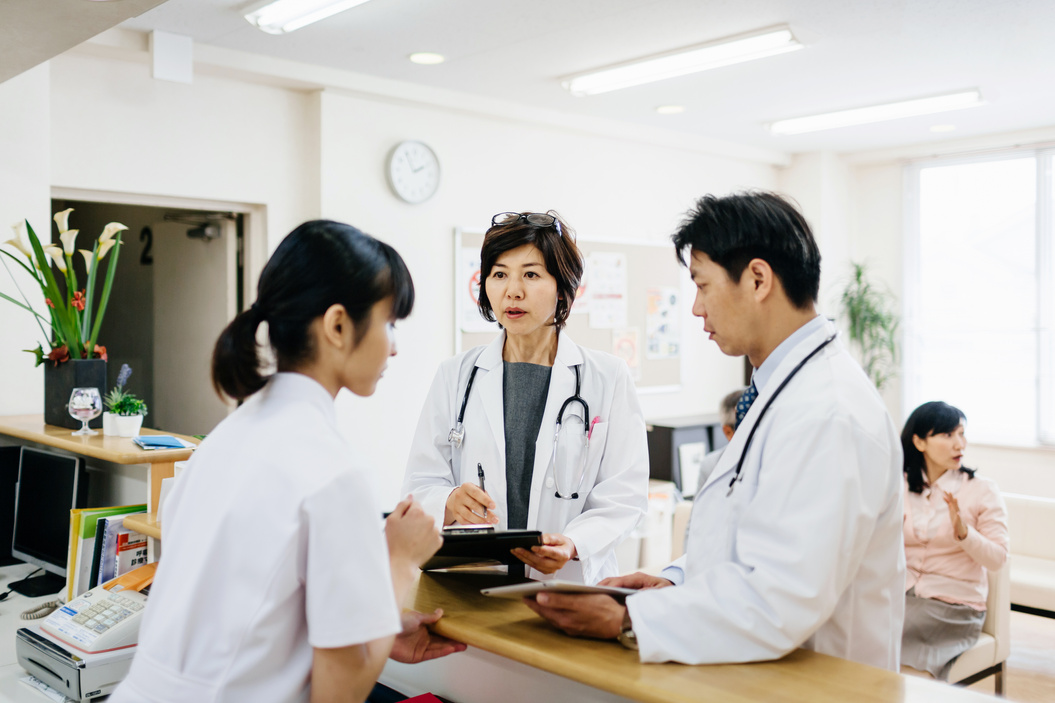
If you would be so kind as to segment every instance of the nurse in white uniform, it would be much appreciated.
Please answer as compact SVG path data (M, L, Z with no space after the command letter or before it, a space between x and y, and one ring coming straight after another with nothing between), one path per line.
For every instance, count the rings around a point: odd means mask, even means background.
M493 218L481 250L480 314L504 328L491 345L474 348L442 363L428 394L413 441L402 492L414 495L441 524L492 524L501 529L536 529L543 532L544 545L514 552L537 579L548 575L590 583L618 573L615 548L634 528L647 509L648 454L645 424L627 363L610 354L580 347L563 330L582 276L583 260L568 225L552 213L501 213Z
M111 703L180 702L308 701L365 700L389 654L405 662L440 656L465 648L429 635L421 624L435 621L441 613L400 615L400 606L420 566L442 543L435 523L413 499L404 500L383 524L351 445L342 438L335 422L334 398L342 387L360 396L371 396L390 355L396 354L391 325L411 312L415 292L404 262L392 248L346 225L318 220L301 225L281 242L260 276L257 302L233 320L218 339L213 358L213 380L218 392L246 402L215 428L198 449L166 503L164 551L148 603L131 672L111 698ZM257 327L266 321L279 372L264 378L256 341Z
M776 194L755 192L724 197L705 196L673 238L698 290L692 313L704 320L704 329L726 355L747 355L754 369L752 383L737 407L740 422L716 467L697 494L692 511L685 557L657 577L641 573L609 580L609 584L643 589L621 604L607 596L540 595L531 607L570 634L614 638L639 651L641 661L695 664L773 660L801 647L897 672L904 606L905 563L902 542L901 449L898 434L876 389L837 339L834 326L816 312L821 257L807 223L792 205Z

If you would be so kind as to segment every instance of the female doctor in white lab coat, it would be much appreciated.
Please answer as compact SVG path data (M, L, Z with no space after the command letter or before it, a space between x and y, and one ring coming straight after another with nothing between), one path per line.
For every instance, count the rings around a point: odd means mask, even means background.
M501 213L495 216L482 246L479 309L486 319L499 322L504 331L490 345L474 348L442 363L429 393L414 437L403 486L403 495L412 494L442 525L491 523L499 529L536 529L542 531L544 545L513 553L537 573L589 583L617 574L615 548L633 529L647 509L648 454L645 425L629 370L616 356L577 346L563 330L582 275L584 262L567 225L553 213Z

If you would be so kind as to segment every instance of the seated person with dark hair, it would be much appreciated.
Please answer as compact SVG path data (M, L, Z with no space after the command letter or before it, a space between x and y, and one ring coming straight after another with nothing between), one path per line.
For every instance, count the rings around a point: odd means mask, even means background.
M728 442L732 438L737 424L737 406L746 389L741 388L727 394L720 403L719 412L722 432ZM724 446L710 452L704 457L700 466L696 490L703 487L716 466L725 448Z
M906 606L901 659L903 665L945 681L954 661L977 641L985 618L988 587L987 570L1001 568L1007 560L1009 545L1006 506L994 481L975 475L975 471L961 465L966 444L964 414L959 409L940 401L924 403L910 414L901 436L904 455L905 494L903 527L907 565Z

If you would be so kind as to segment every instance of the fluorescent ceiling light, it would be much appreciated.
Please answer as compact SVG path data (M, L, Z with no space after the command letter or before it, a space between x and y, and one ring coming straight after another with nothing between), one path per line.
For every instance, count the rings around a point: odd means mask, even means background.
M435 65L443 63L445 61L445 57L441 54L429 52L417 52L409 55L409 60L415 64L424 65Z
M664 115L680 114L685 112L685 107L682 105L663 105L655 107L655 111L659 114Z
M711 42L577 76L562 82L562 86L576 96L587 96L685 75L696 72L779 54L803 48L787 27L778 27Z
M276 0L260 6L245 15L246 20L263 31L274 34L288 33L343 11L367 2L367 0Z
M985 102L977 89L968 91L848 110L805 117L777 121L770 124L769 129L773 134L790 135L882 121L955 110L983 105Z

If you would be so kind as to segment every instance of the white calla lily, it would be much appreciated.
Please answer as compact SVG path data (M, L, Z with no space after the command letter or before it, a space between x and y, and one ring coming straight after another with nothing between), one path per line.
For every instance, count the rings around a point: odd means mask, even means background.
M75 250L75 240L80 230L75 229L73 230L67 230L60 235L60 239L63 245L63 249L66 254L72 255Z
M44 252L50 257L61 272L66 273L67 269L63 249L56 245L48 245L43 247Z
M86 271L90 272L93 261L93 252L85 249L81 249L77 251L79 251L82 255L85 261L85 265Z
M128 227L118 222L110 222L105 227L99 238L99 242L106 242L111 240L116 233L128 229Z
M32 252L23 243L18 237L7 240L5 243L21 252L23 255L32 260L33 258Z
M102 260L108 252L117 242L117 241L113 239L108 240L100 243L97 256L98 260Z
M32 260L33 256L32 248L25 243L27 239L26 234L26 225L25 220L20 220L10 225L13 231L15 236L11 239L4 242L19 251L28 258Z
M57 213L56 213L53 218L57 225L60 233L65 233L68 229L68 221L69 213L73 212L73 207Z

